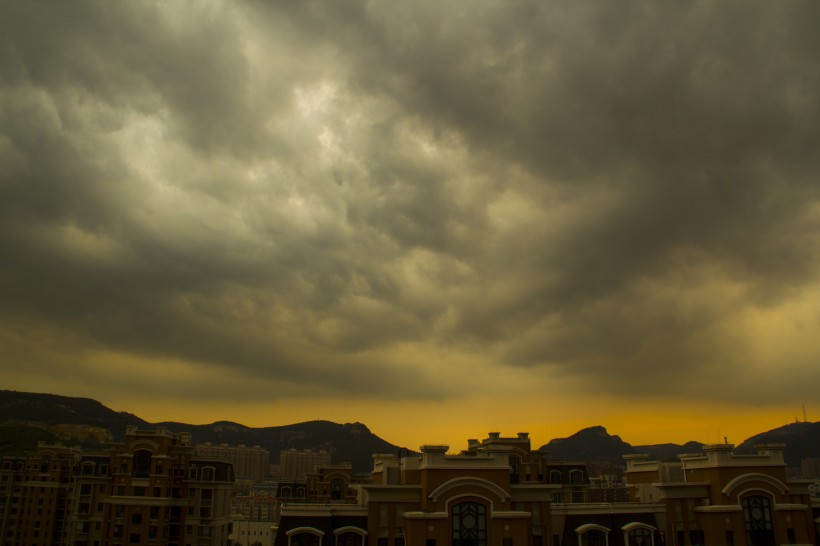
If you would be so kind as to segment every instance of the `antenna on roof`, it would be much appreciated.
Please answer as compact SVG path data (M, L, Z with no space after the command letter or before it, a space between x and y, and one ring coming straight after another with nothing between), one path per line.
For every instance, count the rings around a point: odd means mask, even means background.
M803 421L804 423L808 422L807 419L805 406L805 402L803 402L802 405L804 421Z

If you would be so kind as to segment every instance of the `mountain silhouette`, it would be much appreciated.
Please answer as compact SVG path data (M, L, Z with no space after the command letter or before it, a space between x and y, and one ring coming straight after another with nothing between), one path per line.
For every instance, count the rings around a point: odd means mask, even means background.
M195 444L204 443L259 446L270 451L272 463L278 463L281 450L298 449L326 450L334 463L350 462L356 473L368 473L372 468L372 454L377 453L397 453L404 449L390 443L371 432L366 425L357 422L340 424L324 420L316 420L282 426L250 427L238 423L223 421L200 425L175 422L150 423L128 412L115 411L92 399L45 394L0 390L0 454L18 454L36 447L37 441L56 442L93 449L114 441L121 441L127 426L136 426L142 429L165 428L172 432L190 432ZM683 453L700 453L704 444L692 441L681 445L670 443L632 446L600 425L583 429L569 437L553 439L539 449L548 452L550 460L568 460L624 466L623 455L645 453L656 459L672 459ZM799 466L802 459L820 457L820 423L798 422L755 435L742 443L735 449L739 453L752 453L754 445L764 443L786 443L785 460L791 466Z

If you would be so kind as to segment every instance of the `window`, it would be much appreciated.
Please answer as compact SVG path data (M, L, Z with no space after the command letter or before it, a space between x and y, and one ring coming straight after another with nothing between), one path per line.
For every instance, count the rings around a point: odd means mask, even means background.
M592 523L588 523L576 528L575 531L578 537L578 542L579 546L608 546L608 541L609 529L600 525Z
M690 546L705 546L705 538L703 530L690 530Z
M201 478L202 481L214 481L215 477L216 471L214 467L209 466L202 469Z
M734 546L734 540L733 531L731 530L726 530L725 533L725 540L726 546Z
M606 535L603 531L596 529L587 531L581 535L581 546L607 546L607 539Z
M142 514L136 513L131 515L132 516L131 520L132 524L138 525L142 523Z
M331 500L342 500L342 493L344 482L341 478L334 478L331 482Z
M517 457L513 456L509 458L510 464L510 484L516 484L520 482L520 466L521 460Z
M301 533L294 534L289 537L290 541L290 546L320 546L320 536L316 534L309 532L299 532Z
M775 546L775 541L771 513L771 504L768 497L757 495L745 497L742 501L744 520L748 546Z
M580 485L584 483L584 475L583 471L575 469L570 471L570 483L576 485Z
M561 482L561 474L559 470L551 470L549 474L550 478L550 483L553 484L560 484Z
M486 509L484 505L472 502L464 502L453 506L451 522L452 526L452 546L486 546L487 542L486 521Z
M151 461L152 453L147 450L138 450L134 452L133 461L133 466L132 475L136 477L148 477L150 473Z
M363 546L363 535L353 532L348 531L343 533L339 534L337 538L336 546Z
M627 534L628 542L628 546L653 546L653 533L649 528L643 527L637 527L630 530Z

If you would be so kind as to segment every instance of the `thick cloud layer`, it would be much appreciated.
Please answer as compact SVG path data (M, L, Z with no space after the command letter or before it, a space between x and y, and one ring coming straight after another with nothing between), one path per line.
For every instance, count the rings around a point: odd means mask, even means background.
M0 21L0 340L4 382L36 391L36 377L93 384L107 391L139 387L190 398L346 397L446 400L461 394L520 388L521 373L536 397L557 388L629 398L636 390L669 399L783 402L811 398L818 383L820 267L820 98L820 7L814 3L510 3L498 1L441 3L93 2L11 2ZM167 384L168 373L188 378L189 392Z

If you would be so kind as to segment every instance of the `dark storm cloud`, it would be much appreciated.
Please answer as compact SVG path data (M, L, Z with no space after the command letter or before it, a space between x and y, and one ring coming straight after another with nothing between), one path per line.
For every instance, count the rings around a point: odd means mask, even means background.
M9 3L2 24L0 101L0 237L3 322L66 341L78 359L95 350L190 362L283 385L314 384L317 390L438 398L456 389L435 371L434 354L480 356L499 366L530 368L535 375L584 376L593 392L645 377L659 392L679 390L682 373L706 397L715 391L695 378L706 372L712 383L743 368L754 354L747 325L755 312L792 323L788 310L817 292L818 170L820 71L815 4L519 4L211 3L185 7L150 3ZM813 347L794 356L794 373L809 373ZM762 363L755 379L772 375Z

